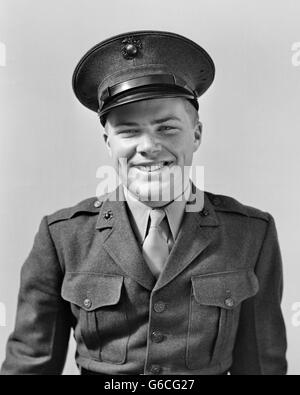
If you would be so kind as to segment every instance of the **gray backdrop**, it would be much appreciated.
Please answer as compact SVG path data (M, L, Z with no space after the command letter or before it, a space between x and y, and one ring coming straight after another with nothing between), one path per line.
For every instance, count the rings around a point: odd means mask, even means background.
M0 244L0 362L4 357L5 343L14 323L20 268L32 245L33 238L42 216L95 194L98 182L95 176L98 167L111 162L102 141L102 129L96 115L80 105L72 94L71 77L75 65L84 52L103 39L122 32L143 29L169 30L187 36L206 48L215 61L217 73L214 85L200 100L200 117L204 125L202 145L195 158L195 164L204 165L206 190L233 196L242 202L270 212L275 217L284 261L285 287L283 306L288 333L290 373L299 374L300 368L299 212L299 188L300 64L300 30L299 26L300 4L299 0L147 0L88 0L0 0ZM75 374L74 345L72 340L65 373Z

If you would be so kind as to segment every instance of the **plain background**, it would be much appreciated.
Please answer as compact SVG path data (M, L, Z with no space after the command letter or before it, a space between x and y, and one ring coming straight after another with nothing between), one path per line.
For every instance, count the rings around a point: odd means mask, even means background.
M300 328L292 324L293 304L300 301L299 277L300 273L299 250L299 189L300 68L292 65L292 45L300 40L299 18L300 12L300 0L125 0L42 0L0 0L0 41L6 45L6 66L0 68L0 302L6 305L6 327L0 327L0 363L4 358L6 340L14 325L20 268L28 254L42 216L94 195L97 187L96 170L100 166L111 162L102 141L102 129L96 115L80 105L72 93L71 78L75 66L83 54L95 44L111 36L128 31L151 29L172 31L186 36L199 43L210 53L216 64L216 78L214 84L200 100L200 117L204 125L202 145L195 157L195 164L204 165L206 190L232 196L243 202L269 212L275 217L284 262L285 288L283 307L289 339L289 373L300 374ZM74 344L72 340L65 372L74 375L77 371L74 362Z

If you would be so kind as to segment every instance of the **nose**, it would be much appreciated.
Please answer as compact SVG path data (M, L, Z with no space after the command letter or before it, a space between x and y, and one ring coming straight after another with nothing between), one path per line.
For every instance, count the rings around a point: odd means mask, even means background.
M140 137L137 147L137 152L143 155L148 154L154 154L160 151L161 151L161 145L157 140L155 136L148 134L144 134L144 135Z

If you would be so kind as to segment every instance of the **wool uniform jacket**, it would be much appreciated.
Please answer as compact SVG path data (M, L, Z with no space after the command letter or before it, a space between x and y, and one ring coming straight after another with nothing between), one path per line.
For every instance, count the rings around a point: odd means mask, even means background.
M7 344L7 351L1 374L61 374L64 367L71 327L77 344L76 363L80 369L106 374L161 374L218 375L228 372L233 375L281 375L286 373L286 333L280 305L282 294L282 263L275 225L271 215L240 203L232 198L204 192L204 210L185 213L181 229L163 271L157 281L143 259L141 250L129 222L126 203L110 201L108 195L99 200L88 199L71 208L64 209L43 218L31 252L22 269L16 324Z

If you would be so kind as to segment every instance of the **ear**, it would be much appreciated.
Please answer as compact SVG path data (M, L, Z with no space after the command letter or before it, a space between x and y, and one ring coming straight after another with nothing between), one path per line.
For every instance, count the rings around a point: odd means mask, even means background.
M108 149L109 155L111 158L112 154L109 138L108 132L105 128L105 130L103 134L104 141L107 149Z
M197 151L201 143L202 137L202 132L203 126L201 122L199 120L195 126L194 131L194 152Z

